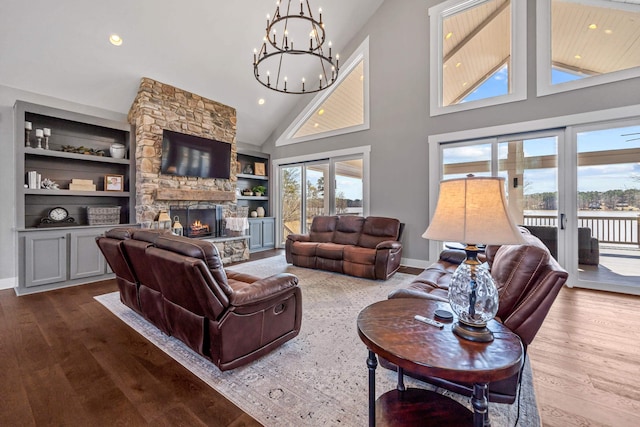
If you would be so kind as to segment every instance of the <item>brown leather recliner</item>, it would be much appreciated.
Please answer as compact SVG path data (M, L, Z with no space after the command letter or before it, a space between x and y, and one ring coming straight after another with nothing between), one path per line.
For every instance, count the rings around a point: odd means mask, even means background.
M520 337L525 348L532 342L558 293L568 277L568 273L553 258L544 244L527 230L519 227L527 243L520 245L486 246L485 256L499 291L499 308L496 318ZM440 260L429 267L414 280L407 288L396 290L390 294L388 298L425 298L448 302L448 289L451 276L459 264L465 257L464 251L446 250L440 256ZM520 373L512 377L489 384L489 400L501 403L512 403L516 399ZM409 375L424 381L468 396L472 396L473 384L457 383L434 377L426 377L404 371ZM380 360L383 366L395 369L388 361Z
M164 332L179 339L195 351L208 358L222 370L232 369L255 360L299 334L302 318L301 293L296 276L284 273L262 279L254 276L225 271L216 247L210 242L165 234L156 231L116 228L95 239L117 278L121 301L142 315Z

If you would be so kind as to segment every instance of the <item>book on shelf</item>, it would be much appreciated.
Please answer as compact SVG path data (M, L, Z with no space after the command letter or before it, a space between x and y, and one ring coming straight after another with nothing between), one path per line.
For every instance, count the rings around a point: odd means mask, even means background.
M96 191L96 186L93 182L92 180L80 179L74 178L69 185L69 190L80 191Z
M41 174L37 173L37 171L30 171L28 172L27 173L27 184L29 189L39 189L41 185L41 181L42 179Z

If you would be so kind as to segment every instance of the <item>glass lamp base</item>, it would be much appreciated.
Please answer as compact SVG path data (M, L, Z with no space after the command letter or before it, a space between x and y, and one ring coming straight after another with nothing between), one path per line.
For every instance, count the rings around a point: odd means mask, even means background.
M491 342L494 338L492 333L485 325L481 326L473 326L465 324L461 322L456 322L458 323L454 324L452 330L455 334L464 339L475 342Z

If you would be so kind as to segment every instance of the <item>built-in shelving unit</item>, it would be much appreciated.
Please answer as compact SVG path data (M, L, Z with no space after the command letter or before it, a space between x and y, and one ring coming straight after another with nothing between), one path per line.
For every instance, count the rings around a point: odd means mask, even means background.
M19 244L18 295L94 281L113 276L95 242L95 237L118 224L131 224L135 222L135 162L132 158L135 152L131 124L21 101L17 101L14 107L14 115L16 154L16 226ZM88 208L120 206L120 217L108 224L89 224ZM42 221L53 207L63 207L75 221L49 224ZM111 144L120 144L125 147L125 158L110 157ZM105 177L114 175L120 180L115 192L105 187ZM69 189L72 180L80 180L96 190ZM53 180L59 189L47 189L37 184L46 178ZM44 137L37 141L37 129L50 129L47 149ZM28 175L32 171L41 178L38 182L30 182ZM29 133L25 128L28 121L32 125Z
M264 217L251 217L249 220L250 252L254 252L274 248L275 244L274 238L275 232L275 218L271 217L270 194L271 188L269 184L269 166L270 161L269 156L261 153L251 152L238 152L239 171L243 172L236 175L238 179L237 188L239 192L237 196L237 204L240 206L247 206L251 216L251 212L257 212L260 208L264 209ZM247 189L252 190L257 186L262 186L266 187L266 193L260 196L250 195L243 195L241 191Z
M269 194L270 190L269 183L269 159L268 155L252 152L250 153L238 152L238 162L240 163L239 170L244 172L249 170L254 173L241 173L237 174L237 188L239 192L237 196L238 206L249 206L249 212L256 211L259 207L263 208L265 212L265 216L269 216L270 212L269 200ZM250 195L243 195L242 191L246 189L252 190L257 186L263 186L267 188L266 193L260 196ZM256 175L255 172L258 167L262 167L264 171L264 175Z
M15 117L17 187L17 229L39 228L41 220L52 207L62 206L75 220L74 226L88 225L87 207L120 206L120 225L135 222L135 186L133 182L135 175L135 163L131 158L134 151L131 126L127 123L67 111L40 105L18 101L14 107ZM47 178L55 181L60 189L28 188L27 173L34 170L43 179ZM104 178L109 175L122 176L122 191L106 191ZM49 149L37 148L36 129L51 129L48 145ZM69 190L69 185L73 179L94 183L96 191ZM125 159L110 157L109 147L114 143L125 146ZM87 152L103 154L99 155L62 151L70 147L79 148L84 147ZM25 126L27 122L32 123L28 141ZM40 138L40 146L44 146L44 138Z

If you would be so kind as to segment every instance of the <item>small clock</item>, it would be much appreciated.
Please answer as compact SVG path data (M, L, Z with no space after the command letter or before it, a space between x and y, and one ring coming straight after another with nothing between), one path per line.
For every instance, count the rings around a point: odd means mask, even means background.
M62 207L54 207L49 210L47 216L41 219L40 224L41 227L45 227L66 225L70 225L75 223L75 219L69 216L68 210Z
M55 207L51 209L50 210L48 214L48 218L55 222L63 221L69 217L69 213L68 212L65 208L61 207Z

